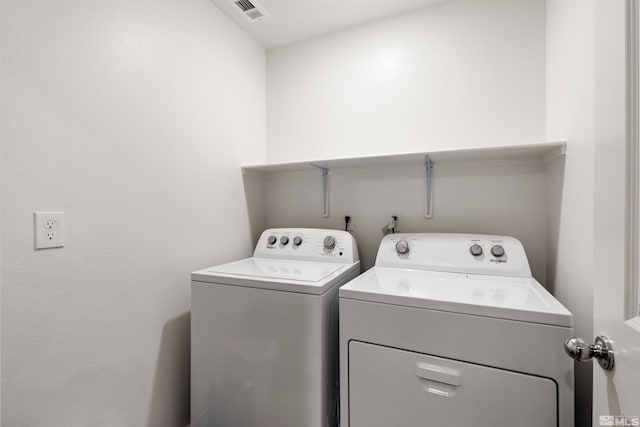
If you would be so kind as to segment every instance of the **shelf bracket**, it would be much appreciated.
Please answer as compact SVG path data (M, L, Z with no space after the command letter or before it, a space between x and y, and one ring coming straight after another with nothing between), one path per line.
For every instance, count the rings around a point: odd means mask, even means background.
M326 218L329 217L329 210L328 206L329 202L328 181L329 169L325 167L310 163L310 165L320 169L322 172L322 217Z
M430 219L433 217L432 196L432 176L433 162L427 154L425 157L425 167L426 183L425 206L425 213L424 215L426 219Z

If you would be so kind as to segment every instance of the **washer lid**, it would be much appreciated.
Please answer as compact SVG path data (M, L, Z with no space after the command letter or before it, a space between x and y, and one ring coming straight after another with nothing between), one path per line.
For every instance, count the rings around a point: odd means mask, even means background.
M520 278L437 272L374 267L340 288L340 298L346 298L444 311L567 327L572 327L572 314L533 278Z
M359 267L359 262L348 264L263 258L253 257L201 270L192 273L192 280L206 282L296 292L321 294L343 277Z
M215 275L219 273L228 275L275 279L286 279L307 282L317 282L343 268L345 264L339 264L320 262L302 261L262 258L249 258L246 259L222 265L207 269L208 272Z

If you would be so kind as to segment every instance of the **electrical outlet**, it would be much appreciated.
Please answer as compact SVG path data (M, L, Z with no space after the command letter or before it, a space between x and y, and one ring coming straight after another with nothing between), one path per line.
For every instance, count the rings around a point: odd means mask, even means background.
M55 212L34 212L34 229L35 249L55 248L64 246L64 212L57 211Z

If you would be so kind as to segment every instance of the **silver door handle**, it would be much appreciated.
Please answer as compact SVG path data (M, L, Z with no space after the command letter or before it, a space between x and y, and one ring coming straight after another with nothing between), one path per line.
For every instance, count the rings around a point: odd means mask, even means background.
M564 349L569 356L578 361L583 362L587 361L593 358L597 359L601 367L605 370L613 370L614 364L614 354L611 342L606 336L601 335L596 337L593 345L587 343L583 338L574 337L566 341L564 345Z

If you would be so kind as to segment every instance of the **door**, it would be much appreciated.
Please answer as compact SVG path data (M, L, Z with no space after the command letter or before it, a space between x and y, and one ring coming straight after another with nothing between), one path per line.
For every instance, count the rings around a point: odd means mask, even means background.
M606 335L612 342L615 358L614 370L604 371L597 362L593 364L593 426L610 425L640 425L640 319L638 311L638 187L638 134L639 113L637 107L639 76L637 66L638 50L637 27L637 0L596 0L595 23L596 27L595 134L595 199L594 224L595 240L594 335Z

